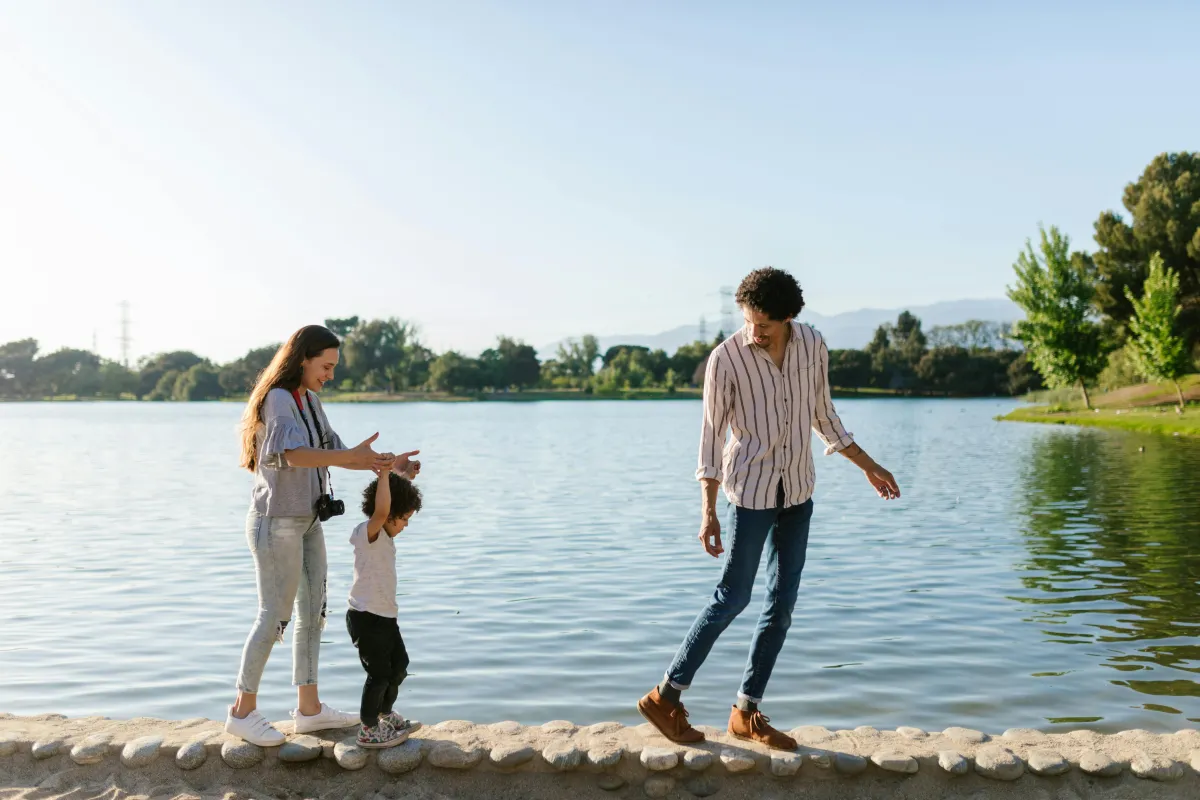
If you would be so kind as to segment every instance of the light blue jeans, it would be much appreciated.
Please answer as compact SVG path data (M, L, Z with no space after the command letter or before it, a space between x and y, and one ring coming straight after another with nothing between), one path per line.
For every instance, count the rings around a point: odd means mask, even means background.
M276 642L282 642L295 606L297 621L293 635L293 685L317 684L320 633L325 624L327 563L326 548L321 523L314 517L266 517L250 511L246 524L247 543L254 559L258 594L258 614L244 647L237 683L238 691L256 694L269 656Z

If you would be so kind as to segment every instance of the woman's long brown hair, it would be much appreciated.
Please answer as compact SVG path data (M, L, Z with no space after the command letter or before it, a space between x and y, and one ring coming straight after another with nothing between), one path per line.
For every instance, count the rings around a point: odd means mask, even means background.
M275 388L283 388L291 391L300 388L304 360L318 356L326 350L341 347L337 336L323 326L311 325L299 329L278 350L269 365L259 374L242 417L241 428L241 466L253 472L257 466L257 453L256 432L262 421L262 407L269 392Z

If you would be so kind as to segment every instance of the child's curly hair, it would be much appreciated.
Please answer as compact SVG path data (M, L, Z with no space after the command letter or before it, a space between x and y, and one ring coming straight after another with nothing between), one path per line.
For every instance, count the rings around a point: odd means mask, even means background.
M422 499L419 489L408 479L391 472L388 472L391 495L391 505L389 518L404 517L411 512L416 513L421 509ZM362 511L365 516L369 517L374 513L378 483L377 479L372 481L363 491Z

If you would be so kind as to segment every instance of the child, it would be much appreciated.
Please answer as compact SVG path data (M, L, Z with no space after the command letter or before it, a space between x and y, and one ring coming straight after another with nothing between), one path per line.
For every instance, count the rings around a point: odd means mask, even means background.
M357 741L359 747L384 748L401 744L420 724L406 720L393 709L400 685L406 676L409 659L397 623L395 546L393 538L405 529L410 519L421 507L421 494L409 479L419 471L419 462L411 462L402 476L393 471L381 471L364 491L362 509L369 518L357 526L350 538L354 551L354 575L349 597L347 625L351 640L359 652L361 662L367 673L360 708L361 725Z

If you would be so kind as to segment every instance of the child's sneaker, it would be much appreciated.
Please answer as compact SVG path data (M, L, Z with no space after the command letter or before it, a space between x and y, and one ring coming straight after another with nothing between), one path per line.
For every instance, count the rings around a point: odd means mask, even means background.
M392 747L404 743L408 737L408 730L398 730L382 717L376 726L369 728L361 723L357 741L358 746L365 748L372 748L379 749Z
M422 727L422 723L416 720L407 719L393 711L381 717L381 720L388 722L392 727L398 731L404 731L408 733L412 733L418 730Z

